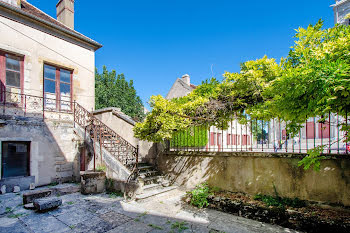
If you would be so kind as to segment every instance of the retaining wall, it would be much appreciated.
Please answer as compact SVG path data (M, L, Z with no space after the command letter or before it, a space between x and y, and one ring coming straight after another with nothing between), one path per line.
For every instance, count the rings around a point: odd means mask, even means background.
M321 162L321 169L318 173L310 169L305 171L302 167L298 167L298 161L306 155L298 154L288 154L254 153L245 152L229 153L221 152L213 153L191 152L166 152L157 158L158 168L165 174L175 183L189 189L202 182L208 182L210 186L218 187L224 190L235 192L243 192L252 195L258 194L273 195L275 187L280 196L293 198L296 197L306 200L330 203L338 203L346 206L350 206L350 155L336 156L327 156L327 159Z

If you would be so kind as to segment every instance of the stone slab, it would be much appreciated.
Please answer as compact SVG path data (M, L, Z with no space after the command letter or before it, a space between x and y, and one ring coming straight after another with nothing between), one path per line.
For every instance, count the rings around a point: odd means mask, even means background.
M47 198L35 199L33 202L34 205L37 210L42 211L48 210L56 208L61 205L62 205L62 199L58 197L49 197Z
M35 183L35 176L29 176L25 177L19 177L5 178L0 180L0 187L3 187L1 186L6 185L6 193L13 192L15 186L19 186L20 188L20 190L28 190L30 189L30 185L31 183Z
M38 199L48 197L52 195L52 190L50 189L40 189L42 190L37 190L24 193L23 196L23 204L26 204L31 203L36 199Z
M54 187L53 186L52 190L54 194L62 196L64 195L80 192L80 187L76 185L60 186L59 185Z

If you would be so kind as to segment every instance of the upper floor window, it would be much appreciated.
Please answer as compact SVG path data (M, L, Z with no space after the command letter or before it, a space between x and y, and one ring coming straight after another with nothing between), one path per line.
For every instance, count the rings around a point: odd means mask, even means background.
M23 57L16 56L8 53L0 51L0 80L2 85L2 90L6 87L12 87L20 89L22 89L23 79L24 74L23 69Z
M44 64L44 92L45 104L46 108L50 108L62 110L71 110L72 90L72 84L71 86L72 78L72 71L58 67L50 65Z

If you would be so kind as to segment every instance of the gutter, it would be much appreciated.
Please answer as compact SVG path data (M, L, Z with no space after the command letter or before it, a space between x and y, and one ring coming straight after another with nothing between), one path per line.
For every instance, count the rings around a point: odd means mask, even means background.
M345 0L338 2L330 6L333 7L337 7L347 2L348 2L348 0Z
M29 18L33 20L37 21L46 25L57 30L77 39L79 39L93 46L95 50L95 51L102 47L103 45L81 34L74 31L70 31L64 28L58 26L54 24L26 12L24 12L18 8L10 5L1 1L0 2L0 7L10 10L16 13Z

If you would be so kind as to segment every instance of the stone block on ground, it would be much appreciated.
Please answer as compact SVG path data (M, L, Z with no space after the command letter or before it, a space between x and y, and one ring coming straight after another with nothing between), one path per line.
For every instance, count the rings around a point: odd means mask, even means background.
M59 185L52 188L54 194L62 196L63 195L64 195L80 192L80 187L76 185L72 185L74 184L70 185L65 185L61 186Z
M31 183L29 188L30 190L34 190L35 188L35 183Z
M29 204L25 204L24 207L26 209L35 209L34 204L32 203L27 203Z
M106 176L105 172L99 172L87 171L85 172L81 172L81 193L84 194L94 194L103 193L105 190L105 186Z
M1 188L0 192L1 190L1 194L6 194L6 185L2 185Z
M0 180L0 186L6 185L6 192L8 193L13 192L15 186L19 186L20 188L20 190L29 190L30 186L31 183L35 183L35 176L27 176L23 177L16 177L4 178Z
M61 205L62 205L62 199L58 197L46 197L48 198L35 199L33 202L34 206L37 210L42 211L48 210L56 208Z
M20 187L18 186L14 186L13 191L15 193L21 192L20 191Z
M40 190L30 191L23 194L23 204L26 204L31 203L36 199L38 199L48 197L52 195L52 190L50 189L44 189Z

